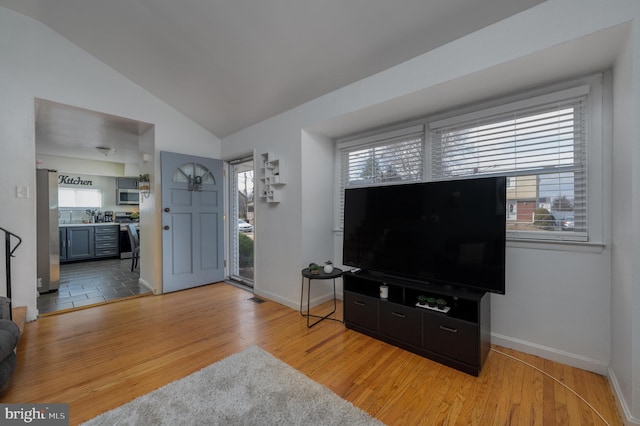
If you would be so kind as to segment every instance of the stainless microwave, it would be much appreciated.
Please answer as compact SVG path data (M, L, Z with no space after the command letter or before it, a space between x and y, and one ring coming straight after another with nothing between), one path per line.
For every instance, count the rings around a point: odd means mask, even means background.
M117 192L116 205L139 205L139 190L131 189L118 189Z

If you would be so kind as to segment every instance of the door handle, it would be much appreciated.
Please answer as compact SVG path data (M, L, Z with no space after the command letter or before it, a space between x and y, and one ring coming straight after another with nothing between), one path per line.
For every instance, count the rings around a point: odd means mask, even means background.
M164 212L168 212L166 213L170 212L170 208L166 207L164 208Z
M400 318L406 318L406 315L401 313L396 312L392 312L392 315Z
M166 225L162 228L165 230L169 230L171 228L167 225Z

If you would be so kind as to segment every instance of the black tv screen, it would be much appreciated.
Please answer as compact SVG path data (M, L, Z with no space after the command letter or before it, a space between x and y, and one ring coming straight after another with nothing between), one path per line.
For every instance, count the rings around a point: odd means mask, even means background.
M470 179L372 187L345 189L343 256L343 264L390 275L420 281L459 286L503 294L505 289L506 178L502 177Z

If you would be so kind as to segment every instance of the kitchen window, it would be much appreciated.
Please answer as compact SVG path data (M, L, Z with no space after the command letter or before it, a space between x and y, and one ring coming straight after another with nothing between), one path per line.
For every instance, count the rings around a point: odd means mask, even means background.
M102 208L102 193L100 189L74 188L60 187L58 190L58 199L59 207L64 208Z

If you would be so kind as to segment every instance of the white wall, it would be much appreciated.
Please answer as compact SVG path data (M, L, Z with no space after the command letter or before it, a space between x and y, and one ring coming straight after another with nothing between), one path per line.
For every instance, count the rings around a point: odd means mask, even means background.
M38 22L0 6L0 113L0 143L2 151L0 158L0 203L3 207L0 214L0 226L20 235L24 240L12 261L13 305L28 307L27 320L36 319L36 261L35 198L15 198L16 185L28 185L33 193L35 189L35 150L34 97L155 124L154 150L167 150L218 158L220 154L220 140L213 135L99 61ZM150 253L157 253L161 244L158 233L149 232L145 243ZM153 256L141 264L143 279L154 264ZM153 176L156 180L160 167L154 164ZM154 213L159 214L159 205Z
M222 144L223 158L251 149L287 152L290 163L299 158L299 167L290 167L286 204L271 211L259 203L256 233L256 291L295 308L299 304L300 269L310 261L307 256L332 250L340 245L325 239L333 230L323 218L333 216L332 203L306 208L306 195L317 188L313 173L322 167L315 156L304 148L310 133L334 137L432 113L552 82L614 67L624 67L613 72L623 81L614 81L616 93L626 93L630 101L618 105L628 108L624 121L640 116L638 85L640 2L633 0L550 0L538 6L388 70L355 83L225 138ZM624 135L614 135L613 145L622 144L621 164L611 164L610 146L603 146L601 154L606 161L597 190L602 192L603 203L626 205L616 217L622 242L618 253L611 232L611 207L603 206L593 215L601 220L595 233L599 240L593 246L509 245L507 253L507 295L491 297L493 342L609 375L621 385L617 394L628 420L640 419L640 366L638 310L638 280L633 280L633 272L640 272L637 260L640 246L633 232L638 221L638 186L630 183L632 170L638 167L638 125L625 124ZM611 188L612 169L621 175L613 180L627 180L624 189ZM621 345L612 344L612 331L624 323L619 336L613 336ZM286 240L270 231L288 229ZM626 47L629 52L623 61L615 60ZM322 223L321 227L307 227L314 219ZM333 166L327 158L326 169Z
M640 132L637 119L640 108L640 53L637 47L640 28L636 25L617 59L613 78L617 83L614 88L614 101L613 126L614 132L612 186L614 208L612 214L612 268L611 272L612 290L612 327L611 331L612 353L610 369L612 382L618 394L625 395L626 403L622 406L626 418L633 417L640 423L640 316L638 305L640 298L640 266L637 261L640 250L640 239L637 234L640 227L640 184L638 186L640 157Z

